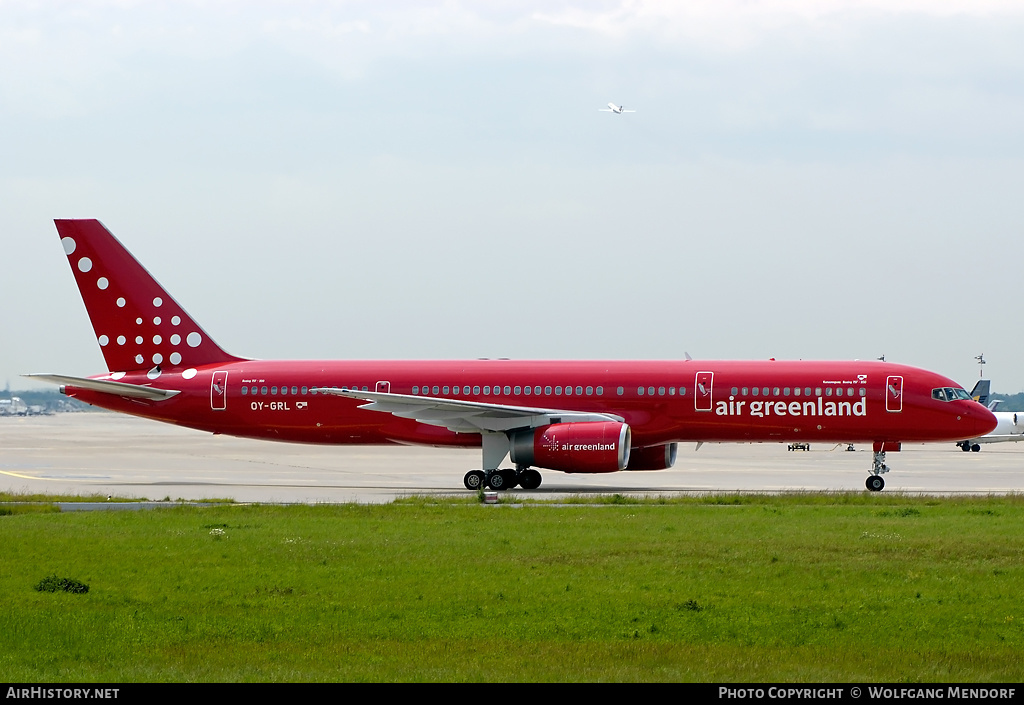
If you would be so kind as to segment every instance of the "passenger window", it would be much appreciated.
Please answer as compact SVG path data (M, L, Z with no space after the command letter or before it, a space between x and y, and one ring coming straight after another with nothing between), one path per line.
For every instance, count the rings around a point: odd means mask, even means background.
M288 387L284 386L282 386L281 389L281 394L283 395L287 395L288 393Z
M749 390L747 387L743 387L742 390L741 395L743 396L747 396L749 392Z
M509 386L505 386L503 391L505 395L510 395L511 393L511 387Z
M648 395L652 395L653 396L655 392L655 388L652 386L650 387L648 387Z
M731 395L736 396L738 393L738 388L736 387L732 387L730 393Z
M242 386L244 387L241 387L240 391L242 395L247 395L248 393L248 387Z
M490 386L484 386L483 388L483 392L485 395L489 395L490 393Z
M514 394L518 396L519 395L521 395L522 390L521 386L516 386L514 389Z
M624 389L622 386L618 386L620 387L617 387L617 394L618 396L622 396L624 393Z
M679 394L680 396L684 396L686 393L686 387L680 387L679 390Z
M815 396L822 396L822 388L815 388Z
M668 392L670 396L674 396L676 392L676 391L675 387L670 387L668 390Z
M554 392L556 396L560 396L562 393L562 387L560 386L556 386Z
M582 386L577 386L575 392L576 395L582 395L583 391L583 390Z
M586 395L591 396L593 393L593 388L592 386L588 386L587 388L586 386Z
M545 386L544 391L545 395L551 396L552 392L552 387L550 386Z
M268 391L268 387L264 386L262 387L261 388L261 392L263 395L267 395Z
M598 386L596 389L596 394L599 396L603 395L603 388L602 386Z
M831 388L825 388L825 397L832 396L833 391L833 388L829 387Z
M637 392L639 396L643 396L644 394L644 388L639 386Z
M565 386L564 391L566 396L571 396L573 392L573 390L571 386Z
M843 396L843 389L841 388L836 388L835 392L836 394L836 396Z
M432 391L433 395L437 396L440 392L439 386L433 386Z
M524 395L531 395L532 393L532 388L528 385L523 388Z
M658 391L658 395L660 396L664 396L666 392L666 388L664 387L659 387Z
M482 392L480 386L474 386L473 389L473 395L478 395Z
M797 397L801 396L801 388L797 387L796 386L793 390L794 396L798 396Z
M865 397L866 395L866 389L864 388L860 388L859 391L859 396L861 397Z
M251 389L251 393L255 396L258 392L258 388L255 386L254 385Z
M419 393L419 387L417 386L413 386L412 389L412 394L415 395Z
M787 397L790 396L790 391L791 391L789 387L785 387L783 390L783 396Z
M307 386L303 386L302 388L301 386L301 393L302 395L306 395L308 392L308 388Z
M539 385L534 387L534 394L536 395L540 395L541 393L541 385L540 387Z
M752 389L752 396L756 397L759 396L759 388L755 387L753 388Z
M444 386L443 389L443 395L449 395L449 386Z

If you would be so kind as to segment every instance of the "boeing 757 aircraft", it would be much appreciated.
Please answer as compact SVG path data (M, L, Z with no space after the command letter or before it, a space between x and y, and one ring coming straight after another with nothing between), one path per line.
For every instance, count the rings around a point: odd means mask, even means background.
M982 436L996 427L994 415L949 378L917 368L879 361L521 361L499 360L435 361L297 361L244 359L224 352L98 220L56 220L56 226L109 371L89 378L52 374L25 375L59 384L64 394L104 408L210 432L270 440L328 444L410 444L482 448L482 468L470 470L463 479L467 489L537 488L543 480L537 468L573 473L606 473L627 470L657 470L672 467L680 442L856 442L873 444L873 459L866 485L872 492L883 489L886 452L899 451L902 442L954 441ZM513 468L500 469L507 455Z

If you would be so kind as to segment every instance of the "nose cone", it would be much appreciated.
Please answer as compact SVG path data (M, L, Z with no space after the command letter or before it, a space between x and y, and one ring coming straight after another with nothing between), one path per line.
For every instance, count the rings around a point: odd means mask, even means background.
M984 436L992 432L996 428L998 421L994 414L987 408L976 402L971 402L969 414L973 420L974 429L974 433L976 437Z

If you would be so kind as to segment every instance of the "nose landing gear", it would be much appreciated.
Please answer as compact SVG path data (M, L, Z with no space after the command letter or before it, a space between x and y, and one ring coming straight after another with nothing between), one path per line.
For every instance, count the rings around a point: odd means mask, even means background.
M865 483L866 487L869 491L876 492L880 491L885 487L885 482L881 475L889 472L890 468L885 464L886 451L899 451L901 447L901 443L883 442L875 442L873 445L873 458L871 472Z

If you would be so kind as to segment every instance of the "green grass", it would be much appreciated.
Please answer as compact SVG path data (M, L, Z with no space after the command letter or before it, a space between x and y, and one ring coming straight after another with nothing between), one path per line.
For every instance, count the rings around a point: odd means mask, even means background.
M8 681L651 681L1020 681L1024 646L1024 499L1018 496L944 499L858 493L846 495L718 495L670 501L607 497L594 505L481 505L475 502L411 498L391 505L171 507L142 512L86 512L0 516L3 556L0 562L0 671ZM37 592L34 586L54 575L88 584L86 594Z

